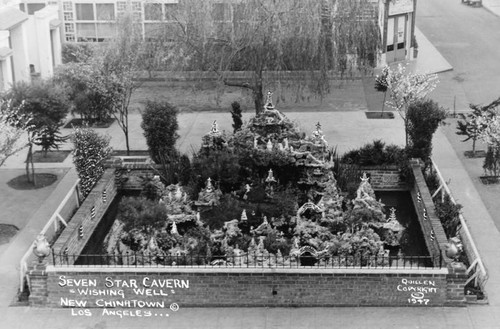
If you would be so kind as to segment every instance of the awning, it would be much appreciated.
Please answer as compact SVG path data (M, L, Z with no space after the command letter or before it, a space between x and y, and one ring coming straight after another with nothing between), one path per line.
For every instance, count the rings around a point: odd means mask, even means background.
M63 23L58 19L54 19L50 21L50 29L55 29L61 25Z
M4 60L12 54L12 49L11 49L7 47L0 47L0 60Z
M8 6L4 6L6 7L0 8L0 30L9 30L15 28L19 24L23 22L28 19L28 15L25 13L15 8Z

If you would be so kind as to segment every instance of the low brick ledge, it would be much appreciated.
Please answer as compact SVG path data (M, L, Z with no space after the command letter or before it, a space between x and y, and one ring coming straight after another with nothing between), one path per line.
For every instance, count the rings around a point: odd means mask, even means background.
M126 272L137 273L204 273L208 274L215 273L241 273L246 274L250 273L257 274L283 273L288 274L322 274L329 275L333 274L366 275L379 275L383 274L394 275L413 274L424 275L449 275L449 268L434 269L436 268L392 268L388 269L376 268L329 269L321 268L300 269L296 268L215 268L202 267L200 268L179 266L173 267L157 267L153 266L131 267L101 267L97 266L93 267L87 266L58 266L48 265L46 268L46 273L70 272L79 273L122 273Z

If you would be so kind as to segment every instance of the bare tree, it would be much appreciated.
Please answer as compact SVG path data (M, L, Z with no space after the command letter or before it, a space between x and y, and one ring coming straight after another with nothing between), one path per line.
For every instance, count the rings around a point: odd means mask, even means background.
M117 35L107 45L101 52L96 54L101 57L102 73L108 76L113 76L115 81L119 87L114 95L113 108L112 114L117 121L125 136L127 155L130 155L129 134L129 120L128 122L130 100L133 93L141 84L137 78L139 67L140 56L145 46L140 31L134 23L132 15L125 15L118 20L117 27Z

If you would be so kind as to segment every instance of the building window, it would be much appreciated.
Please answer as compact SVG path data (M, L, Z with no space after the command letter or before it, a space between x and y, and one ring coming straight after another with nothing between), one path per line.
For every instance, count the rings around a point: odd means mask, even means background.
M77 23L77 32L76 34L78 43L79 42L93 42L97 41L96 28L96 27L95 23Z
M134 12L133 15L133 20L136 22L140 22L142 19L141 12Z
M127 3L124 1L119 1L115 4L117 4L117 11L126 11L127 9Z
M89 4L83 3L81 4L77 3L76 5L75 3L76 9L76 16L77 20L94 20L94 11L93 4Z
M162 5L159 3L145 3L144 8L144 14L145 20L150 21L158 21L162 20L162 15L163 17L162 10Z
M97 27L97 31L98 41L104 41L113 37L116 33L116 28L115 24L111 23L97 23L96 26Z
M75 42L76 40L75 41L75 36L73 35L66 35L65 38L66 41L69 42Z
M71 2L63 2L63 11L72 11L73 9L73 3Z
M65 23L65 33L74 33L75 31L74 24L70 23Z
M74 19L73 12L65 12L64 15L64 20L67 21L73 21Z
M142 9L141 2L132 2L132 9L135 11L142 11Z
M176 20L177 18L178 13L177 12L177 4L173 3L169 3L171 4L164 4L164 7L165 19L168 21Z
M113 20L115 19L114 4L108 3L106 4L96 4L96 6L97 20L102 21L106 21Z

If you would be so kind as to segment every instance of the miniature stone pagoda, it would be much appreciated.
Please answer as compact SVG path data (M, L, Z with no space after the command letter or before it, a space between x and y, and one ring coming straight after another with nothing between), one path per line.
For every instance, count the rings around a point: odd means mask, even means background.
M222 132L218 129L218 125L216 120L214 120L211 129L207 134L202 137L202 146L201 144L202 149L206 150L207 151L210 149L221 149L225 147L227 147L227 139L228 139L224 132Z
M201 190L198 196L198 199L194 204L199 207L209 207L216 206L219 204L219 200L222 193L217 187L217 189L213 186L211 178L209 176L206 183L205 188Z

